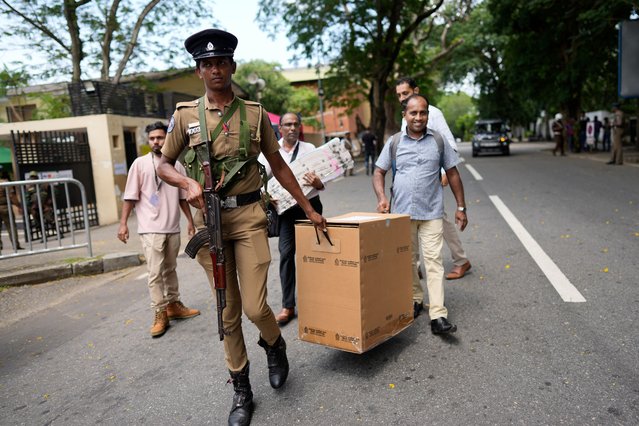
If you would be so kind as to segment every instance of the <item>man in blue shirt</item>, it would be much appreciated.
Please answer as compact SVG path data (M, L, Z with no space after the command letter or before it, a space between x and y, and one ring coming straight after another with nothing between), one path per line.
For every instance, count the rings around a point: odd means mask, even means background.
M392 166L390 143L386 143L377 161L373 179L373 185L378 200L377 211L383 213L388 213L391 209L395 213L411 215L411 222L413 253L413 280L419 280L416 267L420 246L425 261L429 299L429 315L431 319L431 329L434 334L454 333L458 328L447 320L448 312L444 305L444 289L443 284L444 272L442 256L443 236L443 190L440 180L440 166L445 170L458 207L455 216L455 222L463 232L467 224L466 207L462 182L456 166L459 162L459 157L449 145L444 142L441 156L436 140L427 128L429 103L425 96L416 93L407 98L402 104L407 127L403 132L397 148L395 166L396 172L393 184L392 207L385 194L384 183L386 173Z

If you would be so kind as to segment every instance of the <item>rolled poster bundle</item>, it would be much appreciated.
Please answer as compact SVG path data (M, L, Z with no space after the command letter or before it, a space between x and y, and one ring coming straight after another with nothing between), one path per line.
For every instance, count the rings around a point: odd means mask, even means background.
M297 158L294 162L289 165L299 184L306 197L313 189L312 187L304 184L303 179L304 174L311 171L315 172L320 178L322 182L326 183L344 175L344 171L354 168L354 162L349 152L342 141L338 138L334 138L320 147ZM295 200L280 184L273 176L268 182L268 191L272 198L277 201L276 207L278 215L297 204Z

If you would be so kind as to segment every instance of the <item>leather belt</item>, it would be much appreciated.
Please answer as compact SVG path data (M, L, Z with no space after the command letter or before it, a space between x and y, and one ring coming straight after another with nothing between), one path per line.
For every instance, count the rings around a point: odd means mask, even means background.
M221 208L226 209L231 209L236 208L256 202L261 199L261 190L257 190L249 193L240 194L233 196L228 196L222 199L220 203Z

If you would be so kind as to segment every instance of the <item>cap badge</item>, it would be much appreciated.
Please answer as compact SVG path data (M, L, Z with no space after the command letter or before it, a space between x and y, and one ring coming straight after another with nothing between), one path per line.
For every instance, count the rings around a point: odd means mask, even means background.
M214 50L214 46L212 42L209 42L206 47L207 52L208 51L210 51Z

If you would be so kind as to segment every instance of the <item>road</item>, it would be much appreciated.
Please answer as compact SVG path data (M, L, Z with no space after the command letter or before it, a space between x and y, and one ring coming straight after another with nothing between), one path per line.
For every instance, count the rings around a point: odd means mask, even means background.
M639 333L638 329L639 297L636 261L639 257L639 167L615 167L574 157L552 157L549 144L513 144L511 157L491 156L472 158L467 143L459 149L466 162L459 166L465 187L470 225L461 236L473 267L464 279L445 283L449 318L460 327L455 335L442 338L431 334L427 315L420 316L408 330L365 354L357 355L298 341L296 320L283 328L292 369L284 388L274 391L268 384L266 361L255 327L244 319L256 405L253 425L290 424L316 425L390 424L473 425L514 424L639 425ZM202 310L201 316L174 324L163 338L151 339L147 333L152 321L143 266L99 276L2 291L0 297L0 425L172 424L225 424L232 394L214 321L214 300L198 264L182 255L177 263L184 303ZM374 211L375 203L370 178L362 172L330 185L322 195L326 217L350 211ZM269 299L274 310L280 308L276 244L271 244L274 261L269 274ZM564 301L560 292L571 286L568 298L580 296L582 301ZM447 211L454 211L454 199L447 189ZM452 266L447 248L443 249L446 269Z

